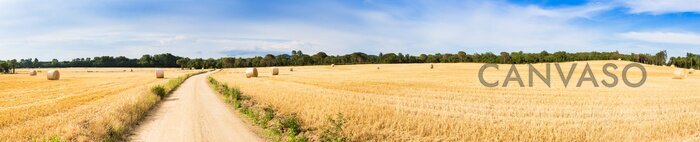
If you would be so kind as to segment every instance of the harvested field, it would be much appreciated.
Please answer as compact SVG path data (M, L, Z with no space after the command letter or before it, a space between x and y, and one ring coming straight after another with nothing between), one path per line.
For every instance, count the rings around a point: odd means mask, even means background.
M30 69L18 69L18 74L10 74L0 75L0 139L4 141L20 141L45 140L55 136L72 141L101 141L108 131L119 132L122 123L134 116L126 115L130 108L140 102L155 103L157 96L153 95L147 95L151 86L165 83L170 79L198 71L190 70L166 69L165 79L156 79L154 69L148 68L134 68L134 72L125 72L128 68L59 68L61 75L60 80L49 81L46 77L47 69L38 69L38 76L28 76Z
M294 72L284 71L273 77L269 68L260 68L259 78L246 78L243 68L227 69L211 76L217 80L238 88L257 102L273 106L280 113L287 114L296 113L304 126L311 128L322 128L329 117L341 112L348 120L343 133L353 141L465 141L474 140L497 141L678 141L691 139L698 140L700 135L700 77L694 74L683 80L672 79L674 68L644 65L648 73L648 78L642 87L632 88L625 85L621 79L622 69L631 62L621 61L591 61L578 63L568 87L564 87L555 66L551 65L552 88L548 87L535 76L534 87L528 87L528 65L516 65L526 87L519 87L517 82L510 82L509 87L501 87L510 65L500 65L498 71L491 67L485 74L485 79L491 82L500 81L499 86L491 88L482 86L477 75L482 63L465 63L435 64L436 68L429 69L430 64L391 64L381 65L381 70L376 69L377 65L353 65L296 67ZM601 84L601 80L612 81L600 69L607 62L615 63L618 67L613 73L620 79L616 87L608 88ZM600 87L593 87L592 82L583 82L582 87L575 87L586 63L590 64ZM633 83L641 79L640 71L633 67L628 76ZM571 63L562 63L563 72L567 74ZM545 67L542 63L533 65L544 74ZM318 129L313 133L320 133Z

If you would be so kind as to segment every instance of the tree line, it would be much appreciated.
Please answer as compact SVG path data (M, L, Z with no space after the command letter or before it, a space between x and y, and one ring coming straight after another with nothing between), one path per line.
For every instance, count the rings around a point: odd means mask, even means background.
M498 55L491 52L468 54L464 51L460 51L455 54L449 53L425 54L413 55L398 53L380 53L377 55L372 55L360 52L356 52L344 55L329 55L324 52L319 52L313 55L305 54L301 51L292 51L291 54L287 54L258 56L245 58L241 57L224 57L217 59L211 58L207 59L197 58L192 59L186 57L176 56L169 53L150 55L144 55L140 58L136 59L129 58L122 56L115 57L109 56L102 56L90 58L76 58L69 61L60 61L56 59L49 61L39 61L35 58L22 59L16 60L0 61L0 72L9 73L13 73L15 68L80 67L169 67L192 68L226 68L249 67L284 66L325 65L335 64L339 65L354 64L376 64L380 63L384 64L401 63L458 63L462 62L483 63L520 64L546 62L559 62L576 61L599 60L623 60L655 65L673 65L677 67L699 69L700 65L696 62L700 61L700 56L692 53L687 53L686 57L668 57L666 50L654 54L640 53L622 54L618 52L583 52L569 53L562 51L551 53L544 51L539 53L507 52L502 52Z

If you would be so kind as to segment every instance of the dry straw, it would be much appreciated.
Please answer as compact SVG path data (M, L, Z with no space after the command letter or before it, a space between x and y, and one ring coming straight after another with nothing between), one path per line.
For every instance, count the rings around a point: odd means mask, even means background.
M271 68L272 70L272 75L278 75L279 73L279 69L277 67L273 67Z
M156 69L156 77L159 78L164 78L164 70L160 69Z
M258 77L258 73L256 68L248 68L245 70L245 74L247 78L256 77Z
M688 71L684 69L679 68L677 69L673 72L673 77L671 78L676 79L683 79L687 78L688 74Z
M60 72L57 70L49 70L47 73L47 79L50 80L59 80L60 78Z
M37 71L35 70L31 70L29 73L30 76L36 76L37 75Z

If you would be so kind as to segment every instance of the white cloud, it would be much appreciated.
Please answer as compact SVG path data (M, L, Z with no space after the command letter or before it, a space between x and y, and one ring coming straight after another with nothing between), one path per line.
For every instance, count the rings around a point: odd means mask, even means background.
M626 7L630 8L630 13L648 13L657 15L660 14L670 13L685 12L689 12L700 13L700 0L622 0L621 3Z
M6 53L1 59L38 57L42 60L54 58L65 60L73 58L105 55L118 56L139 57L143 54L170 53L181 56L210 58L229 55L242 56L287 53L291 50L302 50L309 55L321 51L331 54L345 54L358 51L373 54L380 52L425 53L447 52L454 53L460 50L471 52L488 52L513 51L538 52L543 50L554 51L603 51L618 50L623 51L635 47L623 42L611 44L606 41L613 40L640 40L633 35L622 34L618 36L594 27L582 27L571 23L571 20L591 18L602 12L611 9L611 5L597 4L552 8L545 8L529 5L525 6L512 4L500 1L470 1L447 4L435 1L421 1L413 6L402 7L391 5L381 5L376 8L355 8L337 4L330 4L326 1L305 8L323 12L295 16L293 12L282 18L247 19L243 17L217 17L201 18L206 16L155 14L145 18L130 18L103 16L89 10L82 10L80 5L58 6L48 10L23 6L3 6L0 0L0 51ZM12 19L20 17L35 17L20 21ZM67 7L73 10L63 10ZM57 2L53 5L62 5ZM2 12L17 11L12 13Z
M625 33L618 34L621 38L641 41L650 42L660 43L679 44L700 45L700 35L699 35L695 33L686 33L666 32L629 32Z

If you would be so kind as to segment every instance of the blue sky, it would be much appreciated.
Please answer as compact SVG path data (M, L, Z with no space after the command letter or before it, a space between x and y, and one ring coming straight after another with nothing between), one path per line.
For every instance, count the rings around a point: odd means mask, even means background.
M144 54L170 53L191 57L216 58L226 56L247 56L288 53L292 50L301 50L308 54L324 51L330 54L345 54L358 51L373 54L381 52L399 52L412 54L429 53L455 53L462 50L471 53L510 51L539 52L543 50L575 52L586 51L609 51L654 53L666 49L672 56L679 56L689 52L700 53L700 0L612 0L608 1L586 0L553 1L549 0L490 0L486 1L430 0L393 0L389 1L371 0L318 0L300 1L272 0L226 1L190 0L159 1L151 0L80 0L68 1L46 0L0 0L0 59L38 58L42 60L56 59L67 60L74 58L108 55L115 56L139 57Z

